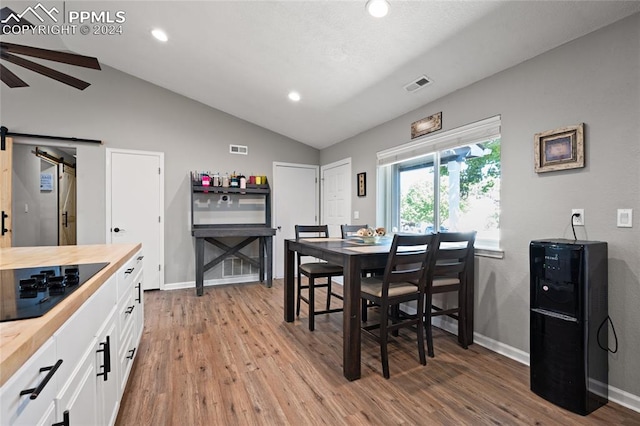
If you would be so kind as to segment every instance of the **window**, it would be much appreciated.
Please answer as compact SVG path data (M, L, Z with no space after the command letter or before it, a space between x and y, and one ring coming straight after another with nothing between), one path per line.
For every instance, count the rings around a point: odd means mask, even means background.
M476 249L499 250L500 177L500 117L495 117L436 135L419 139L410 143L378 153L378 221L394 232L425 233L441 231L477 231Z

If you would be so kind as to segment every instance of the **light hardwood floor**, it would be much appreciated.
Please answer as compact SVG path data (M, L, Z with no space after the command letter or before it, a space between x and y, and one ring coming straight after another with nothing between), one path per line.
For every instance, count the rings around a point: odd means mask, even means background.
M529 368L475 344L465 350L458 346L455 337L442 331L434 330L435 358L428 358L426 367L419 364L416 345L410 330L401 331L397 343L390 344L390 380L382 378L378 344L363 334L361 379L350 383L342 375L341 312L316 317L316 331L308 332L305 306L295 323L283 322L283 283L276 279L271 290L259 284L206 287L203 297L196 297L194 289L145 292L145 328L138 354L120 409L117 425L389 425L393 424L416 425L640 425L640 414L611 402L585 417L568 412L538 397L529 390Z

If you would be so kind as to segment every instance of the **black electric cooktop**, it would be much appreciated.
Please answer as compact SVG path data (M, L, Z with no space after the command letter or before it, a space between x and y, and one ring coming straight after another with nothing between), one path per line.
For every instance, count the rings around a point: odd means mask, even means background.
M107 262L69 265L34 267L4 270L0 270L0 322L38 317L42 316L110 263Z

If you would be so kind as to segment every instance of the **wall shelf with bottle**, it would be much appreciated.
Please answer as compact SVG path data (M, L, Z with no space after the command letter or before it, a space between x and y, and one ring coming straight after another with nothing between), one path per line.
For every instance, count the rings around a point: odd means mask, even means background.
M248 180L245 176L234 174L224 176L203 172L190 172L191 190L191 220L192 234L196 240L196 292L198 296L203 294L204 272L214 267L230 256L238 257L258 267L259 267L259 281L266 281L267 288L272 286L272 238L276 231L271 226L271 213L270 188L265 176L251 176ZM222 254L205 263L205 242L222 250ZM258 241L258 261L239 251L254 241ZM231 237L244 237L240 242L225 240Z

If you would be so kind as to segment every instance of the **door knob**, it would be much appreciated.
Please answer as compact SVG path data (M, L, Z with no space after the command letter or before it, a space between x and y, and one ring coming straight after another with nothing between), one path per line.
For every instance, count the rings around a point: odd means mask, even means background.
M279 231L281 231L281 226L278 226L277 229Z
M118 227L114 227L116 228L113 228L113 232L119 233L118 232L124 231L124 229Z

